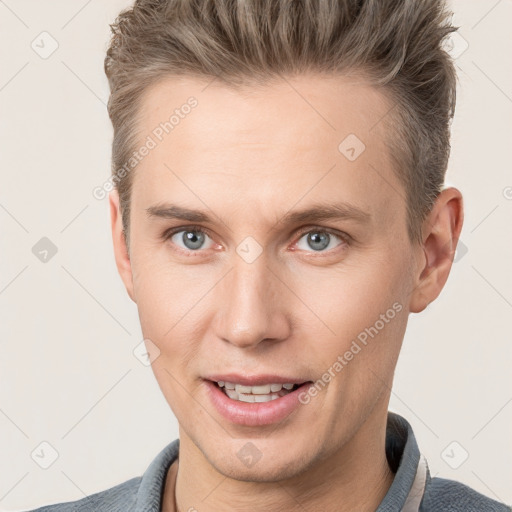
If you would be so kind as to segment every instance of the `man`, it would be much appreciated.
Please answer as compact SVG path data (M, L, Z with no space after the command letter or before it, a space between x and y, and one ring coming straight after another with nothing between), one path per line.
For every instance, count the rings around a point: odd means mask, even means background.
M136 304L155 377L179 423L179 439L167 445L142 476L76 502L45 507L39 511L84 510L237 512L282 511L505 511L511 508L454 481L431 477L408 421L388 411L392 380L410 312L419 313L439 295L447 279L463 221L462 197L458 189L442 187L449 154L449 125L454 112L456 75L442 42L452 30L444 5L438 0L385 1L185 0L141 0L117 18L105 65L111 88L109 112L114 127L112 191L109 195L116 265L129 295Z

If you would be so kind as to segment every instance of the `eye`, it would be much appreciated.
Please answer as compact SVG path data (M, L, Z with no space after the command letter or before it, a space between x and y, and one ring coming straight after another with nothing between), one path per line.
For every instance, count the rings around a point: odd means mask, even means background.
M190 227L188 228L177 228L169 231L164 234L164 239L169 240L181 249L187 251L197 252L201 249L209 249L214 244L213 242L204 229L197 227ZM204 246L206 239L210 239L210 245L205 247Z
M345 236L338 234L332 232L324 229L319 228L303 232L301 237L296 244L299 249L307 251L322 252L328 252L334 248L342 245L346 245L347 241ZM336 244L336 239L341 241L341 243ZM306 241L300 246L302 240Z
M211 248L218 245L212 239L204 228L197 226L190 226L171 229L165 232L162 237L165 240L169 240L182 251L190 253L197 252ZM339 234L323 228L318 228L312 229L310 227L308 231L303 231L298 241L296 242L295 247L301 250L325 253L329 252L337 247L347 245L349 236L344 234Z

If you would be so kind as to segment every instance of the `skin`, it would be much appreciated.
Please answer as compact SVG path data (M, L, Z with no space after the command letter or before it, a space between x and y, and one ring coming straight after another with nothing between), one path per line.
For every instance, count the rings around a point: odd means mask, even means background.
M439 295L447 279L463 221L462 196L456 188L444 189L423 226L421 243L412 243L407 234L405 191L394 173L381 120L392 104L384 92L353 78L304 75L235 91L223 85L186 77L169 77L145 91L140 129L141 140L192 94L199 105L139 163L134 175L130 223L130 255L126 247L116 190L109 195L116 265L129 295L137 305L143 334L161 351L152 366L157 382L179 422L180 457L167 474L162 507L163 511L190 511L374 511L387 493L394 477L385 458L385 427L393 376L410 312L419 313ZM212 373L278 374L316 381L346 351L359 333L373 324L396 302L403 308L307 405L302 405L280 423L261 427L238 426L221 417L208 398L202 378ZM288 224L280 221L286 213L313 205L346 202L369 214L363 223L350 218ZM166 202L208 212L213 221L197 223L149 216L146 209ZM351 132L367 145L356 161L348 161L337 146ZM257 240L264 252L250 264L237 254L236 247L249 235ZM208 231L200 249L187 249L182 240L183 231L197 225ZM263 454L261 460L247 468L236 454L249 441ZM308 232L332 233L328 247L317 250L308 243ZM172 226L183 230L166 241L161 235Z

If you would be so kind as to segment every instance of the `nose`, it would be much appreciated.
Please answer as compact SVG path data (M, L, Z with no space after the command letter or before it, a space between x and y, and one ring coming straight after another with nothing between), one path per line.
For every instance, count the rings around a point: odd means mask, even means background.
M289 336L290 330L289 320L286 315L285 300L286 288L268 267L266 258L262 255L250 264L235 254L232 269L223 281L216 291L217 295L214 300L217 305L215 328L217 336L226 342L241 348L253 348L264 342L275 342L283 340Z

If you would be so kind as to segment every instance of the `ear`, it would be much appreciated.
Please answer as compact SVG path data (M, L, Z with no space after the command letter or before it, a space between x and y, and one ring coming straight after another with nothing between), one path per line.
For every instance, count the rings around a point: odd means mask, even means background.
M428 305L438 297L446 282L451 269L453 260L463 223L463 200L461 192L452 186L443 190L439 195L430 213L423 223L422 230L422 244L419 251L421 255L413 284L413 290L410 296L410 312L417 313L423 311Z
M133 301L136 302L133 290L133 280L130 257L127 248L125 235L122 224L122 218L119 206L119 196L117 190L115 189L109 193L109 200L111 220L111 225L115 259L117 268L128 294Z

